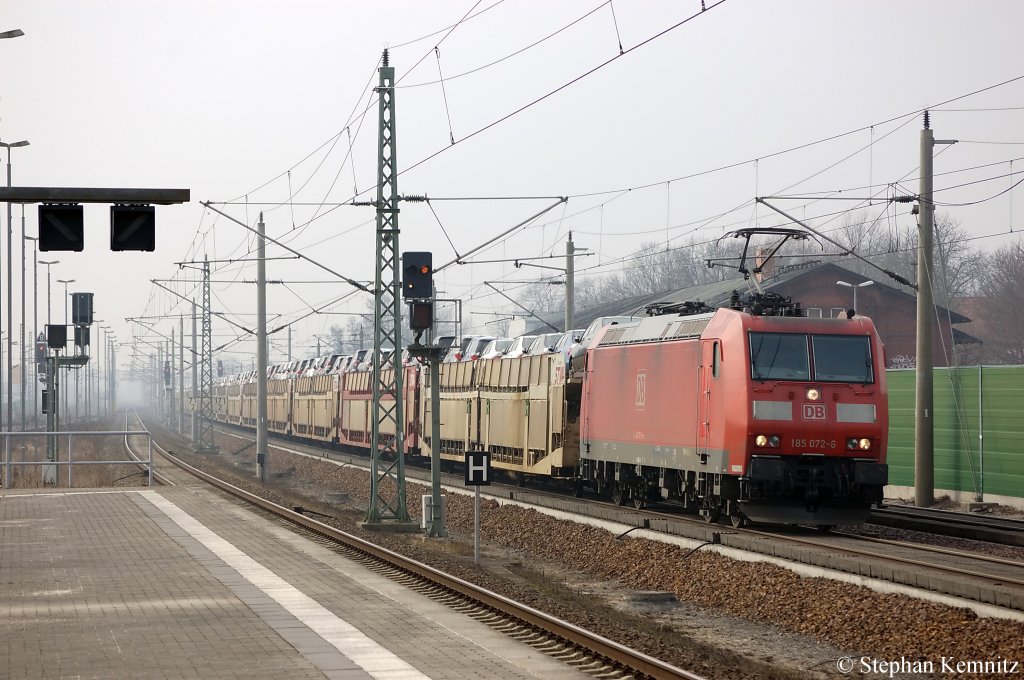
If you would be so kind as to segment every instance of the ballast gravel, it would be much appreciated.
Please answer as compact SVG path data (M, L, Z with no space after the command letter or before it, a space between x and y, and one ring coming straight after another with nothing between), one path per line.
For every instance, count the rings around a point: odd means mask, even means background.
M1024 623L982 618L970 611L821 578L803 577L781 567L761 562L740 562L712 553L690 552L676 546L629 536L619 539L606 530L555 518L533 510L483 501L481 515L482 565L473 564L473 500L465 495L447 495L449 540L427 541L418 535L366 534L373 541L684 668L714 678L774 677L778 678L839 677L838 660L850 656L857 665L852 675L861 675L862 663L910 663L930 660L940 669L940 661L1024 661ZM336 517L339 528L357 534L371 489L367 471L271 448L274 469L284 470L266 489L252 481L252 451L240 438L218 433L219 456L182 455L189 463L232 473L231 482L287 503L300 503ZM407 482L409 513L419 522L419 497L430 490L412 481ZM629 596L637 591L670 591L679 602L635 600ZM348 505L319 503L325 493L348 493Z

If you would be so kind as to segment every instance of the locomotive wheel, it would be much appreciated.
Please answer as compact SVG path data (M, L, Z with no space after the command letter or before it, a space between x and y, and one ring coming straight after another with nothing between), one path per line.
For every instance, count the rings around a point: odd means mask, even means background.
M646 505L646 501L638 496L633 498L633 502L636 509L643 509Z
M706 523L711 524L717 523L719 521L721 514L721 510L717 507L709 508L703 516Z
M817 530L822 533L830 533L834 527L834 525L817 525Z
M730 515L730 519L731 525L735 528L741 528L747 526L748 522L747 518L741 514L737 512L738 513Z
M612 495L612 500L615 505L620 506L624 506L629 498L628 490L619 482L615 482L613 486Z

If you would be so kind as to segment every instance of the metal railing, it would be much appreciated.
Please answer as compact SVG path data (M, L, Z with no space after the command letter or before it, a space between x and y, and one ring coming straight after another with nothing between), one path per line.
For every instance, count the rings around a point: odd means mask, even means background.
M106 465L141 465L146 468L147 482L150 487L153 482L153 446L152 435L147 431L72 431L50 432L2 432L4 457L3 466L5 471L2 488L11 488L12 467L42 467L46 478L47 465L55 473L58 466L67 466L67 488L73 487L73 471L75 466ZM75 461L73 443L76 438L92 438L101 436L113 436L124 437L126 449L133 455L127 445L127 438L133 436L147 437L147 459L136 458L128 460L81 460ZM60 451L59 445L66 437L66 460L12 461L11 439L30 439L51 440L52 451ZM59 476L53 474L54 483Z

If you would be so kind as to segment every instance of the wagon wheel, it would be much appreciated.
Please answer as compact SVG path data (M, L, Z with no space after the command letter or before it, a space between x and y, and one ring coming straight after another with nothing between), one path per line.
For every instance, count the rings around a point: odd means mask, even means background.
M633 502L636 509L640 510L646 508L646 500L638 495L633 497Z
M579 479L575 479L570 482L570 490L573 497L578 497L582 496L583 488L583 481Z
M614 482L612 493L612 500L615 505L620 506L624 506L629 498L628 490L619 482Z

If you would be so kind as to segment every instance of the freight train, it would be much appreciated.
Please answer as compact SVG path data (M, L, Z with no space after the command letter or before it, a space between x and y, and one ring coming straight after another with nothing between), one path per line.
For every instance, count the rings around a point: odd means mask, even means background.
M888 416L884 350L871 319L860 316L837 319L808 318L786 299L741 302L735 294L729 306L713 310L698 304L650 307L646 317L605 327L571 363L559 354L443 363L440 372L440 434L435 441L430 430L430 372L414 363L404 367L402 436L407 457L429 459L436 446L441 460L460 464L468 450L488 450L494 468L520 483L542 478L638 507L664 499L681 503L713 523L727 517L737 527L749 522L808 524L823 528L862 521L873 503L880 502L887 479L886 452ZM282 435L344 447L369 448L372 423L372 372L365 370L269 380L268 428ZM216 385L215 412L221 422L254 428L256 383L235 378ZM380 436L396 437L394 426Z

